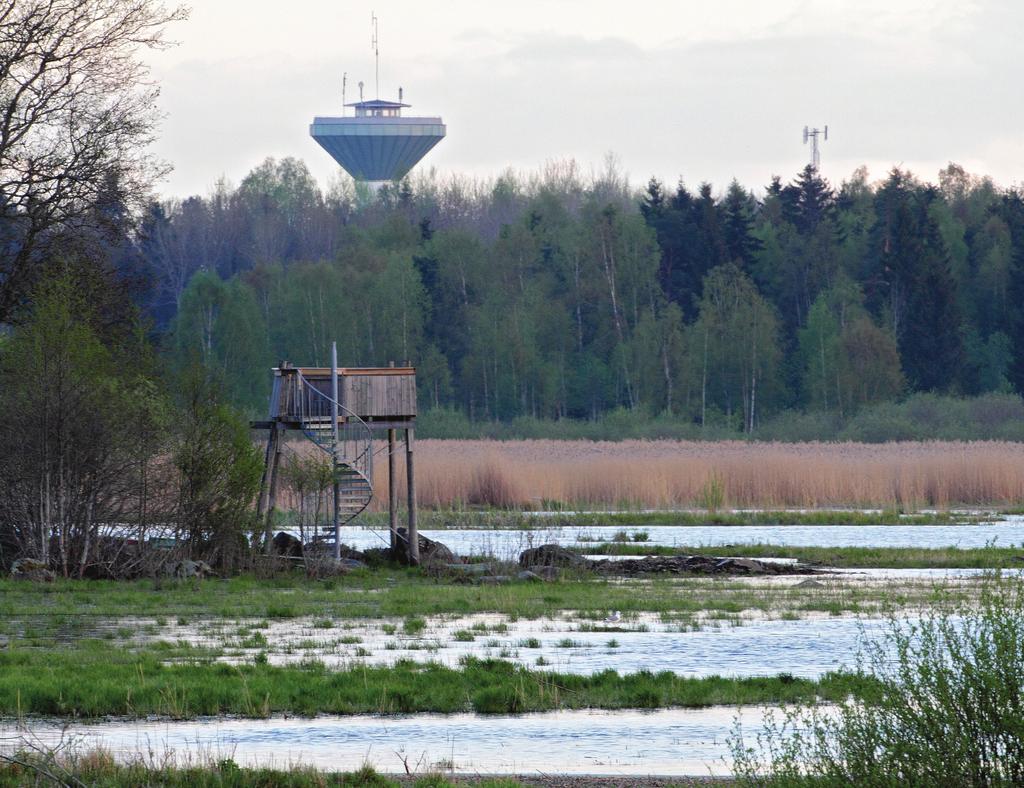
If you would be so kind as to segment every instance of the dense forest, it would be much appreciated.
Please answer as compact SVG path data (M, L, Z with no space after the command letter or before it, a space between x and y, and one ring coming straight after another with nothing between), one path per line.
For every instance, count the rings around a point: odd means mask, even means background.
M631 185L612 163L588 178L571 162L552 163L540 173L473 180L424 173L374 191L341 178L324 194L299 160L265 161L234 187L221 182L209 195L159 202L151 197L166 168L147 151L159 131L158 92L139 53L165 48L164 29L188 14L150 0L22 0L8 5L0 32L0 411L0 502L0 566L24 555L65 576L145 574L154 551L128 549L127 528L141 546L156 524L190 555L229 569L251 559L261 527L251 506L260 494L262 464L245 417L264 412L273 364L325 364L337 339L343 365L416 364L420 389L421 437L748 437L756 439L1024 438L1024 195L950 165L928 184L897 168L876 183L860 170L835 187L811 168L765 185Z
M486 182L423 175L371 192L340 180L324 195L299 160L266 160L235 187L220 183L210 195L152 204L119 257L145 286L138 295L168 351L180 361L195 356L220 373L234 402L254 413L264 409L269 382L266 370L280 360L325 364L334 338L347 366L410 361L418 367L423 407L456 411L471 420L596 419L616 409L754 435L765 420L790 409L848 419L865 408L920 392L967 395L1024 390L1024 314L1015 305L1024 283L1024 196L950 164L929 184L898 168L876 183L861 168L836 188L809 166L787 183L776 177L764 188L667 185L654 179L638 191L610 163L601 174L584 179L572 161L556 164L529 178L510 173Z

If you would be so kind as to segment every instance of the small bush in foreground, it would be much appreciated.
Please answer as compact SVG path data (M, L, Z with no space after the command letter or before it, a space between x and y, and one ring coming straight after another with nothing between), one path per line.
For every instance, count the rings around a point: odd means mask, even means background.
M794 706L780 716L769 715L754 747L745 742L738 727L731 743L737 777L745 784L764 786L1018 786L1024 784L1024 584L997 574L987 579L977 606L941 603L916 622L892 620L882 640L865 645L862 668L876 680L875 691L830 707Z

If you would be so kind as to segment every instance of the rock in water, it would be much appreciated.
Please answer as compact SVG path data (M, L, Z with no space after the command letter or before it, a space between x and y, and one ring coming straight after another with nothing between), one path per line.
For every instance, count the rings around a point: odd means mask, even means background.
M577 554L556 544L548 544L525 550L519 556L519 565L524 568L543 567L581 567L587 564L587 561Z
M45 563L36 559L28 558L23 558L15 561L11 567L11 578L16 579L27 580L37 582L50 582L54 580L55 576L54 572L49 569Z
M333 560L334 552L334 543L327 541L311 541L302 545L301 555L308 559L323 561ZM340 558L366 562L367 553L372 551L361 552L343 543L340 547Z
M452 563L457 563L459 559L447 546L442 543L430 539L418 533L419 556L421 564ZM401 527L396 530L401 548L399 560L405 560L405 552L404 547L408 542L407 530Z
M281 530L273 537L272 544L273 553L277 555L292 557L303 557L303 543L296 537Z
M724 559L725 563L720 567L732 573L745 573L743 572L758 574L767 572L766 565L762 562L753 559L745 558L730 558Z
M559 579L561 570L555 566L532 566L529 571L543 580L547 582L555 581Z
M690 556L648 556L634 560L609 560L592 562L589 567L606 574L628 576L664 573L698 575L801 575L816 574L816 569L799 564L770 563L746 558L729 558L695 555Z
M211 566L205 562L200 560L182 560L166 565L165 570L167 574L177 579L200 578L215 576L215 573Z

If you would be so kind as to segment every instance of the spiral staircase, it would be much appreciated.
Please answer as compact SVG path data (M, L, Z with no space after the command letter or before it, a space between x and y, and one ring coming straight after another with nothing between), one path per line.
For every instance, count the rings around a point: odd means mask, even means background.
M372 431L364 420L320 390L298 372L297 413L302 433L331 459L333 479L339 484L338 519L340 526L350 522L369 506L373 496L373 456ZM336 439L333 427L333 413L336 405L338 416L338 430ZM333 536L333 525L323 528Z

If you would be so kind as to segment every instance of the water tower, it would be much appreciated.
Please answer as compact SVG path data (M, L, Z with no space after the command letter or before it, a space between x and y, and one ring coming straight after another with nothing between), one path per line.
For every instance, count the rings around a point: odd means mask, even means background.
M310 135L357 181L376 183L400 180L447 134L441 117L403 116L401 111L411 106L402 101L402 88L398 93L398 102L379 99L379 59L377 19L373 16L373 46L377 63L377 99L363 100L363 82L359 83L360 101L345 105L343 88L343 107L354 108L354 116L347 116L344 111L341 117L315 117L310 127Z

